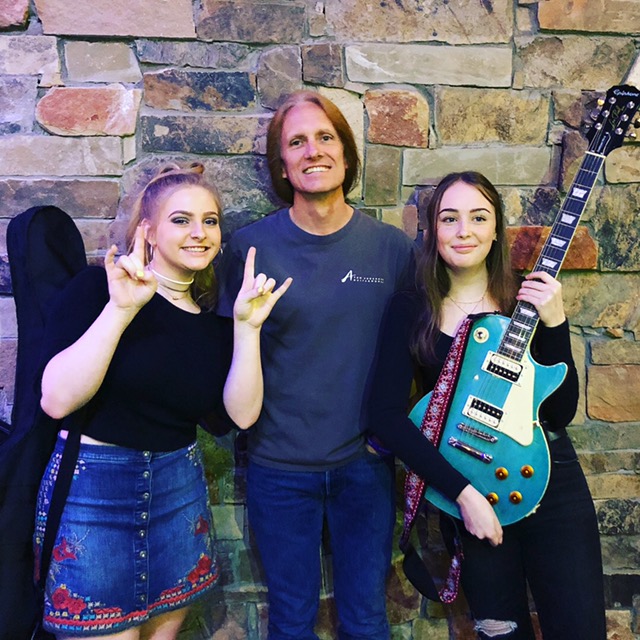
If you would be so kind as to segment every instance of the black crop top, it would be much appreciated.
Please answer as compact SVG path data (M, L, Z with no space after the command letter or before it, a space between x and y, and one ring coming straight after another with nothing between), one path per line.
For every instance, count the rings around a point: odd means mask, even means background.
M222 402L222 391L229 368L232 350L232 322L207 312L193 314L180 309L156 293L139 312L123 333L101 386L87 407L88 424L83 425L82 433L99 440L139 450L170 451L186 446L195 440L197 422L204 416L215 412L228 421ZM107 281L104 269L90 266L74 278L57 299L47 322L44 344L43 367L52 357L72 344L89 328L109 300ZM75 412L63 420L63 428L70 428L79 415Z

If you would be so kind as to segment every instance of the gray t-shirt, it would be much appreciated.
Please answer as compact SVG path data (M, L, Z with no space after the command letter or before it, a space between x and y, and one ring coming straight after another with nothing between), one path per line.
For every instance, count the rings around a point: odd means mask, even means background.
M261 336L265 389L263 410L257 423L249 431L249 456L254 462L274 468L323 471L349 462L362 453L365 427L363 414L364 394L375 353L380 322L389 297L396 291L413 288L415 269L413 243L401 230L375 220L356 210L348 224L335 233L323 236L306 233L291 221L288 209L283 209L237 231L226 246L219 271L220 287L218 314L231 317L234 300L241 283L246 253L250 246L256 246L256 273L263 272L280 284L290 275L294 282L263 325Z

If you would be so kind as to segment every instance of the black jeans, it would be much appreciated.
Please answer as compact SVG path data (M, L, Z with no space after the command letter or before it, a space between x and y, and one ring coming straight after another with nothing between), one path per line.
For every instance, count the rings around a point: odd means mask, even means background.
M550 444L552 467L549 485L537 511L529 517L504 528L504 542L495 548L471 535L461 525L464 555L462 570L462 583L480 638L501 638L533 640L534 636L529 613L527 582L534 600L544 640L605 640L606 633L603 579L600 543L595 511L585 478L569 438L565 436ZM502 624L498 630L485 624L486 633L482 633L483 621L515 622L515 628L510 631ZM450 520L442 518L444 538L451 539L453 528Z

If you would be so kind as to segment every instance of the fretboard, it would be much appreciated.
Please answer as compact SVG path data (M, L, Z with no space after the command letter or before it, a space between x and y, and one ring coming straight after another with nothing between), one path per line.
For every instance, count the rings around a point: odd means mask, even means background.
M557 277L577 228L579 222L605 159L604 155L587 152L578 172L560 209L532 271L544 271L552 276ZM518 362L523 358L531 340L539 319L537 311L532 304L525 302L518 302L508 327L498 349L498 353Z

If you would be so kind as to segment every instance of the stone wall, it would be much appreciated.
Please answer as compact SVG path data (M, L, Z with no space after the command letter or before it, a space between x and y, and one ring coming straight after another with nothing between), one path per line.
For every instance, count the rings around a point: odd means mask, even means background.
M508 210L516 266L527 267L560 206L587 146L580 126L607 88L623 81L640 87L640 0L575 2L571 0L229 0L83 0L0 0L0 415L10 419L17 332L4 233L11 217L35 204L56 204L76 218L90 258L97 262L111 240L120 241L127 207L141 182L165 160L201 160L216 178L225 200L225 235L269 211L277 204L265 173L265 127L282 93L305 86L315 87L340 105L354 128L364 159L363 179L350 196L365 211L414 235L430 185L449 170L480 169L497 184ZM631 142L609 154L561 275L581 382L581 404L572 429L598 510L605 562L609 636L621 640L640 638L640 231L640 144ZM184 632L184 638L265 638L265 594L245 517L242 466L234 467L234 446L229 436L216 444L205 436L214 512L224 570L220 588L194 611ZM394 567L389 586L389 610L396 640L472 638L463 600L448 609L422 601ZM323 638L335 637L328 562L318 631Z

